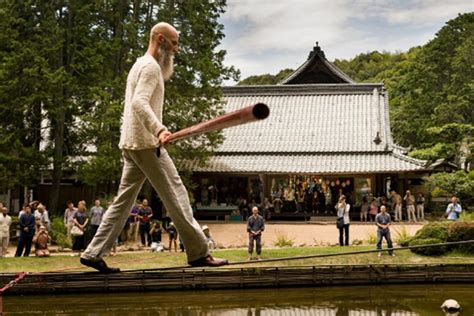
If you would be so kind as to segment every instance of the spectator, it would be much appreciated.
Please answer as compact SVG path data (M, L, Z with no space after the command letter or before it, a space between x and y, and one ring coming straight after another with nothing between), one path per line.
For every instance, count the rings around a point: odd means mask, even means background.
M50 237L47 230L45 226L40 226L38 231L33 238L33 243L35 246L35 255L39 257L49 257L50 253L48 249L48 244L50 241Z
M74 239L72 247L72 250L79 252L85 249L85 237L86 227L89 221L87 214L86 204L85 201L78 202L78 206L77 210L74 215L73 220L73 229L71 229L71 234L73 235Z
M265 197L261 205L261 207L263 212L263 216L265 220L269 219L271 218L270 209L272 206L268 198Z
M448 220L457 221L461 212L462 212L462 208L460 204L459 203L457 196L453 195L451 199L451 202L447 207L445 215L446 216Z
M211 251L217 248L217 246L215 241L213 238L212 234L211 234L208 226L207 225L203 225L202 228L203 232L207 239L210 251Z
M362 198L362 202L360 212L360 221L363 222L363 221L367 222L367 217L369 209L369 204L366 197L365 196Z
M249 234L249 240L248 251L249 255L248 260L252 260L253 251L254 245L254 241L256 245L257 260L260 260L261 250L261 236L263 231L265 227L264 225L264 221L263 217L258 214L258 208L253 206L252 211L252 215L248 218L247 223L247 231Z
M377 214L378 214L378 209L377 202L375 198L373 198L370 204L370 209L369 214L371 223L372 222L374 222Z
M31 250L32 240L35 233L35 217L31 213L31 208L28 204L24 206L23 213L19 218L20 232L20 236L16 252L15 257L25 256L25 257L29 256Z
M10 216L8 215L8 211L6 207L4 207L3 203L0 203L0 212L1 210L0 217L0 258L5 256L7 253L9 243L10 235L10 226L12 221Z
M407 216L407 221L412 221L417 222L417 220L415 216L415 198L408 189L406 192L406 194L404 197L404 201L406 202Z
M145 247L146 245L151 246L150 225L151 217L153 216L152 209L148 206L148 202L145 198L142 203L139 207L140 207L137 216L139 220L139 226L141 241L142 246ZM146 235L146 240L145 238Z
M137 201L130 211L129 217L128 219L129 227L128 236L128 240L134 243L138 241L139 224L138 213L140 208L141 202Z
M71 239L71 230L74 225L74 216L77 211L77 208L74 207L74 203L72 201L68 201L67 204L67 208L65 209L64 216L64 224L67 230L67 235L70 241Z
M178 232L173 222L170 222L168 227L166 230L169 236L169 249L170 253L172 250L172 246L174 243L175 251L176 253L177 251L177 244Z
M343 218L343 226L339 228L339 245L342 246L348 246L349 244L349 232L350 220L349 215L350 209L350 205L346 203L346 198L343 194L339 198L338 202L335 207L337 211L337 217L339 218Z
M392 204L392 205L394 209L395 217L395 221L402 221L402 199L400 195L394 190L392 192L391 190Z
M160 247L162 239L161 236L161 232L162 232L160 224L157 220L155 223L154 221L150 230L150 234L152 242L151 245L151 250L152 252L157 251L162 251L164 247Z
M380 250L382 249L382 238L385 238L388 246L389 251L389 255L394 256L393 250L393 246L391 238L390 229L391 221L390 214L386 212L386 207L381 205L380 212L376 217L375 221L378 228L377 231L377 249ZM380 251L378 254L379 258L382 255Z
M95 200L95 205L91 208L90 215L90 239L92 239L95 235L102 220L104 214L104 210L99 199Z
M40 224L35 228L39 229L39 226L44 226L46 230L49 230L50 221L49 217L48 212L43 204L39 203L37 206L37 208L34 212L35 219L36 219L38 224Z
M424 219L424 210L425 198L423 194L423 193L420 192L417 197L416 200L416 206L417 216L420 221L423 221Z

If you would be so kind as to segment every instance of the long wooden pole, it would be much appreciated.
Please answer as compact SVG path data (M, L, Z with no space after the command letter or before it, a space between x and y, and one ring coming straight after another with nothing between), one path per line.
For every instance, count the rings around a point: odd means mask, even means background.
M166 143L173 142L185 138L226 128L265 119L269 116L270 111L267 105L263 103L256 103L258 104L251 105L236 111L228 113L210 120L202 122L174 133L169 137Z

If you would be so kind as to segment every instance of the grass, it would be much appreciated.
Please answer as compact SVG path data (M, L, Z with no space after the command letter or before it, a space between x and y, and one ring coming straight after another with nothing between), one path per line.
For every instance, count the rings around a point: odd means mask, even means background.
M378 264L436 264L470 263L474 264L474 255L468 255L457 253L451 253L447 255L438 257L427 257L414 254L407 250L395 251L396 257L390 257L385 253L380 257L375 253L322 258L261 263L255 262L250 266L286 266L309 265L335 265L342 264L355 265ZM5 273L26 271L31 272L62 271L84 271L88 269L81 266L77 256L63 255L57 255L47 258L28 257L16 258L0 258L0 271ZM186 264L186 257L184 253L175 253L125 252L113 257L106 258L106 262L110 265L119 267L123 270L136 269L146 269L167 267L182 266ZM302 256L318 254L325 254L369 250L374 250L374 246L353 246L349 247L319 247L263 248L262 259ZM247 249L228 249L214 251L213 256L225 258L232 262L244 261L247 256Z

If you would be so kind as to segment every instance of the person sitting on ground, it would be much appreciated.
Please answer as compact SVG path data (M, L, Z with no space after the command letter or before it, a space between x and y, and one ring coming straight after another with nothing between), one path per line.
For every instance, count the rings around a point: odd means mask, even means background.
M174 244L175 252L177 252L177 246L178 232L173 222L170 222L170 223L167 229L166 230L169 236L169 250L171 253L172 249L172 245Z
M210 231L208 226L207 225L203 225L202 228L203 232L207 239L208 240L209 248L211 251L218 248L215 241Z
M39 257L49 257L50 253L48 249L48 244L50 241L50 237L47 230L45 226L40 226L38 231L33 238L33 243L35 246L35 255Z
M462 212L462 208L460 204L456 195L453 195L451 199L451 202L447 207L445 215L446 216L448 220L457 221L461 212Z
M261 237L265 227L263 217L258 214L258 208L253 206L252 211L252 215L248 218L247 223L247 231L249 234L249 240L248 251L249 255L248 260L252 260L252 258L254 243L255 241L256 246L257 260L261 259L260 255L262 250L261 243Z
M393 246L391 238L390 229L391 221L390 214L386 210L386 206L382 205L380 209L381 212L376 216L375 220L377 227L377 249L380 250L382 249L382 238L385 238L389 251L389 255L394 256L393 250ZM381 251L378 254L379 258L381 255Z
M160 247L162 239L161 236L161 232L162 232L160 223L158 221L154 221L150 230L151 241L151 251L153 252L158 251L162 251L164 247Z

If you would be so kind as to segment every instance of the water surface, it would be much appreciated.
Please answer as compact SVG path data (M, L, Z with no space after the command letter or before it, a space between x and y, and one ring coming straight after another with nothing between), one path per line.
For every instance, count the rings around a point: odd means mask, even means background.
M339 316L372 315L444 315L439 306L448 298L456 299L464 309L458 315L474 315L474 285L395 285L385 286L361 286L294 288L250 290L194 291L139 293L62 295L34 296L4 296L4 307L5 315L89 315L93 316L138 315L162 315L211 316L252 315L335 315Z

